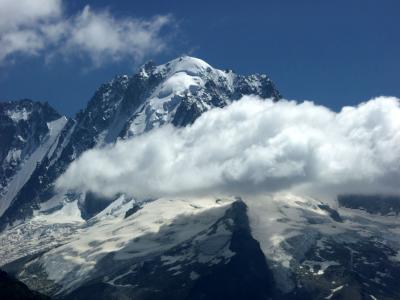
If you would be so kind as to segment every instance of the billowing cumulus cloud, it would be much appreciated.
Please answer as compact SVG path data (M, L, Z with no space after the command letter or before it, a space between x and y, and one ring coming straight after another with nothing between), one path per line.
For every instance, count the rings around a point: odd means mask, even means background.
M223 109L214 109L202 115L192 126L177 129L172 126L166 126L105 148L86 151L57 181L58 188L64 189L89 190L107 196L124 193L140 198L155 198L168 195L220 194L239 195L264 193L291 189L313 194L368 193L400 193L400 103L398 98L380 97L353 107L345 107L338 113L309 102L299 103L283 100L276 103L253 97L245 97L241 100Z
M116 18L108 10L94 10L88 5L74 15L67 15L61 0L0 0L0 64L10 62L15 54L30 56L44 55L51 58L58 54L67 57L78 55L87 57L95 66L99 66L107 62L125 59L137 60L141 59L146 55L153 55L165 49L167 41L165 34L161 35L161 31L174 23L171 16L158 16L148 19L136 19L131 17L121 18Z

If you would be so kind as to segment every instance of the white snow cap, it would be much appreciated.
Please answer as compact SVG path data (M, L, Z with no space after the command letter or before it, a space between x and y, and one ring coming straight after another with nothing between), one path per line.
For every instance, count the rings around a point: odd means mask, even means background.
M194 76L206 71L209 70L211 71L213 68L209 64L204 61L200 59L188 56L182 56L171 61L165 64L161 65L156 68L155 72L162 72L160 73L168 72L169 76L179 72L184 72L190 75Z
M26 110L26 108L22 108L24 109L16 110L9 110L6 112L9 117L15 122L18 122L22 120L26 120L25 121L29 119L31 112Z

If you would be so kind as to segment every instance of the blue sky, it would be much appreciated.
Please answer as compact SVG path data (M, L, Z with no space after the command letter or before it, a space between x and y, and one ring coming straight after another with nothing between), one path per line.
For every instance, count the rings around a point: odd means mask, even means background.
M379 95L400 96L400 82L398 74L400 69L400 0L346 0L326 1L322 0L230 1L116 1L40 0L48 6L42 5L39 12L35 8L15 7L13 0L0 0L0 7L6 5L0 12L0 38L0 101L27 98L48 101L62 113L71 115L85 106L97 87L117 74L132 74L137 67L149 59L162 63L184 53L203 59L215 67L232 69L239 73L268 73L286 99L310 100L337 110L346 105L353 105ZM91 22L104 21L123 34L119 37L101 32L95 41L92 32L85 31ZM9 36L19 38L33 28L38 28L33 38L23 40L25 44L5 44ZM59 32L50 34L48 28L61 28ZM136 35L141 35L142 42L137 42ZM120 46L110 46L109 39ZM43 12L43 7L51 7L47 10Z

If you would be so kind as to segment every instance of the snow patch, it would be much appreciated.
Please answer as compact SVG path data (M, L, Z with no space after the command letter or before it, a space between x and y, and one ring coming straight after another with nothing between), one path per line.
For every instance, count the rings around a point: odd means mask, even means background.
M20 110L10 110L5 113L15 122L18 122L22 120L26 121L27 120L29 119L31 112L27 111L26 108L24 108Z
M37 213L33 219L33 221L41 221L47 223L83 223L84 221L81 216L80 210L78 206L78 200L70 202L63 202L61 209L57 210L53 213L49 214L41 213Z
M5 161L8 163L16 162L20 161L21 157L21 152L23 152L19 149L11 149L7 154Z
M202 78L195 76L190 76L184 72L176 73L165 81L161 86L158 92L158 98L163 98L172 94L177 95L183 95L182 93L186 91L193 91L199 88L203 83Z
M212 71L212 67L209 64L202 60L194 57L185 56L183 57L177 58L165 64L161 65L156 68L155 73L166 73L170 76L176 73L180 72L184 72L191 76L195 76L200 74L208 70Z
M334 294L342 289L343 289L344 286L342 285L340 286L339 286L331 290L331 294L328 296L324 298L326 299L331 299L334 295Z

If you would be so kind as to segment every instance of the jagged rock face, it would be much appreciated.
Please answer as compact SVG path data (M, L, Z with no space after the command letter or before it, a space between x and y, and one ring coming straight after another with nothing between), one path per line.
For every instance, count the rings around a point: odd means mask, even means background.
M239 76L230 71L223 71L213 68L203 61L190 57L181 57L158 67L153 63L147 63L133 76L118 76L98 89L85 110L78 113L76 119L76 127L71 138L71 143L74 147L73 156L77 156L82 152L96 145L102 145L114 142L119 137L123 138L128 136L140 134L166 123L172 123L177 126L184 126L193 122L203 112L214 107L222 107L245 95L254 94L264 98L280 99L280 94L266 75Z
M0 187L5 187L7 184L7 179L13 176L20 163L26 157L33 153L36 148L43 142L43 139L49 131L47 123L62 117L46 103L34 102L30 100L19 100L21 101L0 103L0 138L1 142L0 149Z
M241 76L229 71L223 71L213 68L203 61L188 57L181 57L161 66L147 65L138 73L144 78L152 82L162 82L148 95L148 99L130 121L129 126L123 134L128 136L138 134L169 122L177 126L185 126L194 122L203 112L215 107L223 107L245 95L253 94L265 98L272 98L276 100L281 97L279 93L266 75ZM137 120L145 120L145 127Z
M20 190L30 178L34 172L38 164L41 164L46 157L51 155L53 145L58 138L59 132L65 124L66 119L61 117L57 112L46 103L35 102L30 100L19 100L21 101L0 103L0 138L1 142L0 149L0 216L4 213L17 195Z

